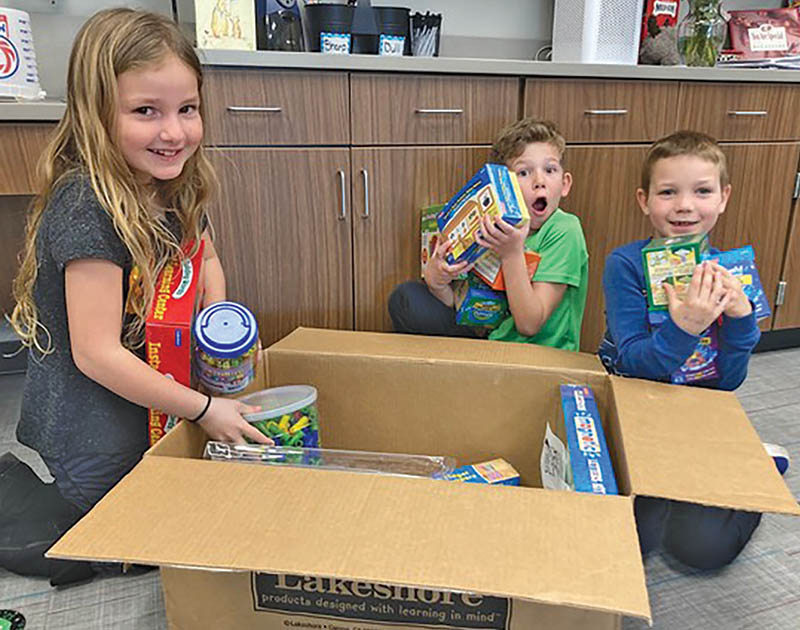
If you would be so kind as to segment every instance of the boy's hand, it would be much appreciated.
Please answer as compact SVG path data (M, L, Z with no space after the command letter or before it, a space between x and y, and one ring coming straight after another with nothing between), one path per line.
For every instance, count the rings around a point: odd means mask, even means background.
M744 292L741 282L727 269L715 262L711 261L712 268L721 275L724 288L730 293L731 298L724 312L725 315L732 318L739 318L748 316L752 311L752 306L747 296Z
M435 249L433 255L425 268L424 279L429 288L435 290L440 290L449 286L452 281L460 274L468 271L472 269L473 263L462 262L452 265L447 262L446 255L452 250L452 243L449 241L440 240Z
M522 253L524 249L524 243L529 233L530 220L526 220L515 226L510 225L501 219L497 219L484 215L481 220L481 228L475 239L480 245L490 248L502 259Z
M668 309L673 322L687 333L698 336L715 321L727 308L731 299L731 291L725 287L722 274L716 272L711 263L705 262L695 267L689 287L683 301L678 297L673 286L667 282L663 285L669 302Z
M197 422L212 439L230 443L241 444L245 443L245 436L258 443L273 445L273 441L244 419L241 414L253 413L259 411L260 407L252 407L236 400L214 397L205 415Z

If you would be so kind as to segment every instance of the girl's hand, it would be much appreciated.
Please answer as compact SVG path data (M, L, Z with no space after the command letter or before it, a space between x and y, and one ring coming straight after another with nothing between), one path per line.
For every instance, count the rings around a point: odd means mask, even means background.
M241 414L254 413L261 409L256 406L249 406L236 400L214 397L211 401L209 408L206 413L197 423L201 426L211 439L236 444L244 444L247 437L258 443L270 445L274 444L273 440L267 437L243 418Z
M436 247L432 256L425 269L424 278L428 287L434 290L440 290L446 287L462 273L467 272L472 269L473 265L472 263L461 262L454 265L449 264L446 259L446 255L452 250L452 243L449 241L440 240Z
M752 311L752 306L747 296L744 292L741 282L728 270L712 260L711 264L716 273L721 275L724 288L731 294L731 298L727 307L723 313L729 317L738 318L749 316Z
M481 220L481 229L476 237L478 243L493 250L502 259L522 253L524 249L524 243L529 231L530 220L527 220L515 226L509 224L501 219L497 219L484 215Z
M727 308L731 299L731 291L724 286L722 274L716 272L710 263L705 262L695 267L688 290L683 301L678 297L673 286L667 282L663 285L669 302L668 309L671 317L675 324L686 332L695 336L699 335L715 321Z

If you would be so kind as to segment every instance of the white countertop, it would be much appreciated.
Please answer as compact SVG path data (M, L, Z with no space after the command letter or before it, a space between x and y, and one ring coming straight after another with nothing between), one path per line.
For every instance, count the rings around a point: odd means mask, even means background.
M205 65L218 66L258 67L273 69L293 69L392 72L553 77L647 80L679 80L684 81L800 83L800 71L791 70L724 68L694 68L679 66L655 66L561 63L508 59L405 57L383 57L375 55L328 55L307 52L299 53L262 51L199 50L200 59ZM63 114L66 105L60 101L46 100L16 103L0 102L0 121L58 121Z
M0 102L0 121L38 121L42 122L51 121L58 121L62 116L66 108L66 104L62 101L48 100L40 101Z
M306 52L302 53L263 51L197 50L202 62L208 65L223 66L241 66L273 68L408 72L412 73L477 74L524 76L554 76L584 78L641 79L698 81L747 82L800 82L800 71L789 70L729 68L699 68L680 66L660 66L560 63L511 59L498 59L443 57L386 57L374 55L333 55Z

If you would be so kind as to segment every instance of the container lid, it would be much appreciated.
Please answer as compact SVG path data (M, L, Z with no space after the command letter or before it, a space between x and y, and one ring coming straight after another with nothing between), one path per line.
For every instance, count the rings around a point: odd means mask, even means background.
M261 411L250 414L244 414L243 417L250 422L255 422L279 416L296 411L314 403L317 398L317 390L313 386L305 385L292 385L266 389L236 399L248 405L261 406Z
M219 358L231 358L241 356L255 344L258 336L258 327L254 316L247 308L240 304L233 302L218 302L207 307L198 314L194 327L194 333L198 347L208 355Z

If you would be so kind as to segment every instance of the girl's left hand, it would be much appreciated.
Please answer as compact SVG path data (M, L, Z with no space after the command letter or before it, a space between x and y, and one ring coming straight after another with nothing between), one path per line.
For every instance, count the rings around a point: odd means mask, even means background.
M480 245L490 248L502 259L520 253L524 250L524 243L529 231L529 219L515 226L510 225L501 219L495 219L485 214L481 220L481 228L475 239Z
M729 317L736 318L747 317L752 311L752 306L748 298L744 292L741 282L727 269L712 260L711 265L715 272L719 274L722 280L723 287L728 291L731 297L723 313Z

